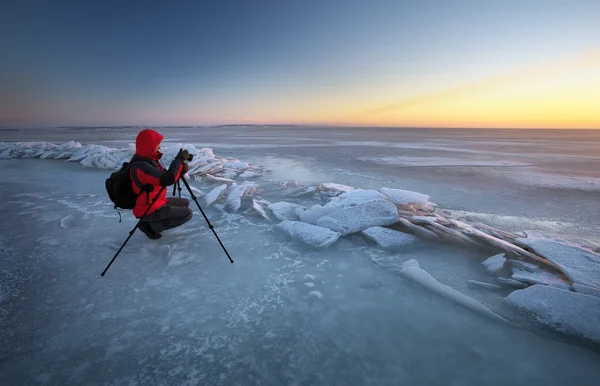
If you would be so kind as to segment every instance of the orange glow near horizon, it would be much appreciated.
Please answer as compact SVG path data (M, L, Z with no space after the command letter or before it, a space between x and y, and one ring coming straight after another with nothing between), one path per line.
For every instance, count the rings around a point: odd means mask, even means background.
M344 121L352 123L392 126L489 128L565 128L600 129L600 51L586 53L582 55L557 62L545 64L528 69L471 83L452 89L406 99L396 103L390 103L346 115Z

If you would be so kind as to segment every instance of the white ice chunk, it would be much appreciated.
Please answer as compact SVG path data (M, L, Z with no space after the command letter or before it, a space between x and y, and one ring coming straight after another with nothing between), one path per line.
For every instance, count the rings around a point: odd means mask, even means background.
M405 205L412 204L427 204L429 199L428 195L416 192L398 189L389 188L381 188L381 193L383 193L389 200L395 204Z
M600 298L600 288L596 287L592 287L575 283L573 286L574 290L579 293L597 297Z
M596 287L600 286L600 255L589 250L577 246L542 238L520 238L516 241L528 246L538 254L542 256L556 265L564 272L569 279L576 283Z
M501 270L502 270L506 261L505 254L499 254L491 257L482 262L488 272L493 275L499 275Z
M324 207L320 205L313 205L310 209L306 210L299 214L300 221L311 224L316 225L317 221L322 217L338 209L337 207Z
M317 225L328 228L346 235L364 230L374 226L385 226L394 224L400 219L395 205L386 200L377 200L359 204L355 206L342 208L327 215L321 218L317 221Z
M340 233L332 231L329 229L297 221L284 220L276 226L290 236L312 247L321 248L328 247L340 238Z
M331 199L324 207L343 207L354 206L358 204L370 201L377 200L383 200L387 198L384 195L375 190L365 190L359 189L340 194L340 195Z
M323 183L319 185L318 189L323 191L344 192L355 190L355 188L350 186L340 184L332 183Z
M237 177L242 178L254 178L260 176L260 173L252 171L246 170Z
M249 166L249 164L245 162L237 160L228 160L230 161L223 163L223 167L228 169L243 170L247 169Z
M227 184L223 184L214 188L207 194L203 197L206 206L208 206L215 202L223 191L227 188Z
M447 286L440 283L428 273L410 261L404 263L401 272L403 276L441 296L454 301L463 306L487 316L498 321L505 322L507 321L484 305L469 297Z
M569 287L568 283L553 273L542 270L535 272L531 272L526 270L515 268L513 270L512 279L531 284L540 284L549 285L555 283L563 284Z
M399 248L404 247L419 240L417 237L411 234L377 226L366 229L362 231L362 234L379 245L380 247L388 249Z
M483 288L490 290L498 290L502 289L502 287L494 284L484 282L473 280L468 280L468 284L478 287Z
M600 298L579 293L564 290L549 286L535 285L526 289L515 291L508 295L507 300L511 303L522 309L535 313L539 322L550 326L560 331L588 338L596 342L600 342Z
M289 220L294 221L298 220L298 216L296 213L296 209L306 209L302 206L297 204L281 201L282 202L277 202L269 205L268 207L276 218L281 221L284 220Z
M403 268L413 267L420 268L419 262L414 259L409 259L411 260L406 261L402 264Z
M232 184L236 182L232 179L220 177L215 176L210 174L205 174L207 175L203 175L203 179L204 178L209 181L218 182L229 184Z

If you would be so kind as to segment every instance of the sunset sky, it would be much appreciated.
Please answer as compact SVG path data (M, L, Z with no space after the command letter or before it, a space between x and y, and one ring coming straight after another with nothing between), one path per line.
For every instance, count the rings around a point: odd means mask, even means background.
M487 127L600 128L600 0L579 1L527 0L385 1L323 0L293 1L175 1L153 2L131 1L9 1L3 1L0 22L2 57L0 64L0 125L185 125L267 123L427 127Z

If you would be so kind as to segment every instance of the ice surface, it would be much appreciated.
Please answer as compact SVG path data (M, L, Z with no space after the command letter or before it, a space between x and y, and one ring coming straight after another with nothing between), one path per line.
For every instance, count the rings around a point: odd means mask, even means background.
M507 321L484 305L469 297L447 286L440 283L428 273L419 266L417 261L412 259L404 263L401 272L404 276L437 294L454 301L463 306L487 316L498 321L505 322Z
M391 249L404 247L418 241L418 238L413 235L383 227L375 226L366 229L362 231L363 235L377 243L381 248Z
M562 385L575 381L593 386L600 377L597 353L567 339L556 340L523 329L501 326L447 300L394 275L400 261L415 258L441 283L469 295L512 322L517 310L501 306L503 292L467 291L467 279L486 280L477 259L484 257L476 251L431 243L416 243L414 248L391 253L375 247L358 236L342 238L326 248L314 248L279 231L273 222L264 220L255 206L266 209L270 202L288 200L309 208L343 192L335 190L319 195L320 181L337 181L349 187L379 188L383 185L424 192L443 199L445 208L459 207L491 215L511 216L511 232L545 221L556 225L577 223L579 231L598 225L594 210L597 200L579 192L549 191L541 201L534 190L520 190L518 196L505 181L493 179L487 168L469 169L468 179L460 168L390 168L350 161L356 156L386 156L381 149L363 148L349 156L329 145L345 137L390 135L384 142L394 145L408 130L314 130L315 139L308 144L299 138L308 129L242 128L167 129L169 139L194 144L199 162L190 168L190 184L208 193L221 183L242 185L244 173L258 173L254 180L262 189L244 197L238 213L223 212L227 196L222 191L205 212L234 261L232 265L193 202L194 217L188 224L165 233L161 240L149 241L137 230L104 278L99 275L136 223L127 211L121 224L102 187L108 172L80 167L93 150L101 156L89 164L127 160L138 128L68 132L0 132L1 138L32 138L62 144L74 139L86 144L73 151L49 146L31 154L60 161L9 159L1 161L1 213L18 221L0 221L0 347L0 384L230 385L261 384L270 385L395 384ZM299 159L305 174L288 173L274 178L305 181L310 186L287 189L261 176L262 160L271 154L282 159ZM430 142L459 151L496 145L480 140L483 131L472 131L457 141L438 130ZM219 157L222 147L227 153L261 167L242 170L223 167L233 159ZM512 136L526 135L511 131L509 148L529 149ZM66 230L60 226L62 218L72 215L76 225ZM427 141L408 140L414 151L421 153ZM567 146L563 140L558 147L578 151L570 131ZM12 144L1 144L0 155L11 156ZM376 263L377 259L393 262L388 268ZM586 173L596 173L597 167L589 162ZM215 154L203 147L215 143ZM166 152L163 165L175 154ZM277 139L262 141L267 133ZM102 155L108 148L114 159ZM570 174L579 166L567 165ZM430 152L415 155L430 157Z
M600 342L600 298L599 298L544 285L535 285L526 289L515 291L508 295L507 300L511 303L525 310L535 313L539 322L550 326L560 331L577 335L590 339L596 342Z
M340 238L340 233L332 231L329 229L297 221L284 220L277 225L277 227L282 230L290 236L300 241L309 246L319 248L328 247Z
M381 188L381 193L388 197L390 201L396 204L404 205L415 204L427 204L429 200L429 195L424 194L416 192L398 189L383 187L385 188Z
M281 202L272 203L268 207L276 218L281 221L282 220L286 220L297 221L299 216L298 217L297 211L298 209L302 210L306 208L298 204L281 201Z
M398 222L399 217L395 205L386 200L377 200L362 203L355 206L342 208L327 215L321 218L317 221L317 225L331 229L344 235L359 232L373 226L384 226L391 225Z
M594 287L600 287L600 255L589 250L573 245L543 238L519 238L517 241L531 248L538 254L560 267L563 272L575 283L582 284Z
M501 254L495 255L489 258L482 262L488 272L493 275L499 275L503 269L506 261L505 254Z

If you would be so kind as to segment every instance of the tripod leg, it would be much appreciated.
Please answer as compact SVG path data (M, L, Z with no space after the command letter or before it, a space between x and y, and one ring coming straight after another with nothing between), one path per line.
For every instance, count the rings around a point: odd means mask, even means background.
M119 254L129 240L132 236L144 217L145 217L148 211L157 200L165 189L166 189L166 186L163 186L159 192L152 201L150 205L146 208L146 210L134 227L129 233L128 237L114 256L103 272L102 271L101 276L104 276L107 271Z
M198 202L196 197L194 194L185 178L181 175L180 180L183 180L184 184L189 192L192 198L198 207L207 223L210 229L211 229L217 240L225 252L228 258L231 263L235 263L234 262L223 244L215 231L213 226L210 222L203 210Z

